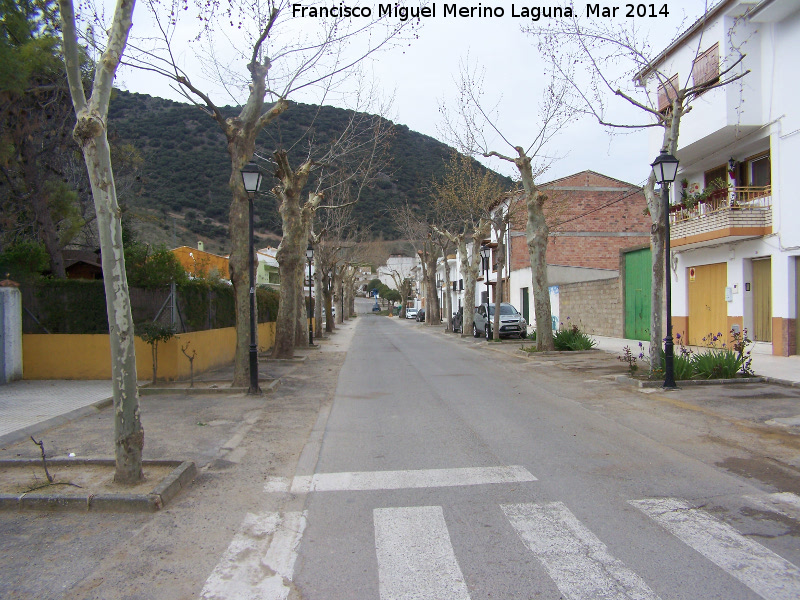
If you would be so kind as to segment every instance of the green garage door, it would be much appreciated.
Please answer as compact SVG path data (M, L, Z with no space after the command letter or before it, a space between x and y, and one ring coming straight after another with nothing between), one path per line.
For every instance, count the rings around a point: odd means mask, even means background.
M651 253L649 248L625 253L625 335L626 339L649 340L649 333L651 296L652 274Z

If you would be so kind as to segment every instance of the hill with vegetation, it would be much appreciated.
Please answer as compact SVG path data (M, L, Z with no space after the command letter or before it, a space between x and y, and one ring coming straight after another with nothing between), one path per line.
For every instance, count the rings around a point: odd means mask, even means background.
M109 110L109 137L114 144L130 144L136 148L143 159L133 187L126 196L127 210L138 218L140 230L147 231L141 237L150 241L175 242L174 231L179 230L179 244L194 238L204 240L211 251L227 252L230 162L226 150L226 141L215 121L196 106L124 91L116 91ZM386 170L362 196L355 211L358 227L371 232L372 237L393 240L400 236L392 220L392 210L407 204L424 213L430 208L430 182L443 174L445 161L454 150L449 146L397 123L389 144L390 163ZM260 151L267 154L278 148L292 148L299 139L313 139L322 142L332 138L344 129L351 113L339 108L291 103L290 109L260 133L257 144ZM280 221L275 200L264 194L255 202L256 230L261 239L280 239ZM305 156L307 146L297 143L293 163L298 165ZM238 107L224 107L223 114L227 117L238 113ZM271 187L268 179L262 186L262 190Z

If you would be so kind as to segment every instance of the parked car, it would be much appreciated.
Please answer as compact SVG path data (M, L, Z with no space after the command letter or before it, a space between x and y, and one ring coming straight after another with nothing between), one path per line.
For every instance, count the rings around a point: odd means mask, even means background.
M500 303L500 338L514 336L524 339L527 337L527 324L525 320L515 307L507 303ZM492 338L492 327L494 319L495 303L482 304L475 308L473 327L473 336L477 338L483 334L487 340Z
M424 322L425 320L425 310L426 309L422 308L418 310L416 317L416 321L419 322Z
M406 318L409 319L416 319L416 318L418 311L416 308L406 308Z

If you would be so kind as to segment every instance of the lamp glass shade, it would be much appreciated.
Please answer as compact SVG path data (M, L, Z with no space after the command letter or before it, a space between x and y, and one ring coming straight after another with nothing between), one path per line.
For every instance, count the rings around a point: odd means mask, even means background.
M247 193L250 194L257 192L259 190L262 178L262 175L258 167L255 163L249 163L241 169L241 173L244 187Z
M660 154L651 165L652 166L656 181L660 184L668 183L672 183L675 179L677 172L679 161L665 150L662 150Z
M490 248L487 246L482 246L480 252L481 256L485 259L489 258L490 254Z
M308 260L311 260L313 257L313 247L309 245L306 251L306 256Z

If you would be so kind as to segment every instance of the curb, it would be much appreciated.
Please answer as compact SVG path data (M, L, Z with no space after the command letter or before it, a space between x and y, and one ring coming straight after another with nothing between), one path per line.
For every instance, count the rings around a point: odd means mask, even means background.
M63 512L154 512L160 510L183 489L189 486L198 473L193 461L145 460L142 466L167 466L175 468L148 493L140 494L109 494L61 495L53 493L32 495L28 492L21 494L0 494L0 510ZM50 459L47 464L57 467L78 464L112 466L116 463L113 459ZM0 468L40 465L41 461L37 459L0 460Z
M758 376L754 377L727 379L689 380L676 381L679 390L682 387L704 386L715 385L740 384L765 383L766 382L776 383L783 380L775 380L769 381L770 378ZM663 387L663 381L648 381L633 379L626 375L620 375L615 377L616 382L632 385L639 388L659 388Z
M516 351L532 358L539 356L578 356L582 355L595 354L604 351L600 349L595 349L575 351L568 350L566 351L559 351L555 350L551 351L529 352L520 349Z
M101 410L113 405L113 397L107 398L48 419L21 429L8 433L0 437L0 447L14 444L25 439L28 439L31 435L35 436L45 431L84 417L95 414Z
M304 363L307 359L307 355L301 356L294 356L293 358L285 359L279 359L273 358L269 356L259 356L258 358L259 362L265 362L288 363Z
M178 394L191 395L222 395L245 394L249 392L249 387L218 387L214 388L168 387L146 387L139 390L139 396ZM262 393L273 393L280 385L280 379L265 380L259 380L259 385Z

